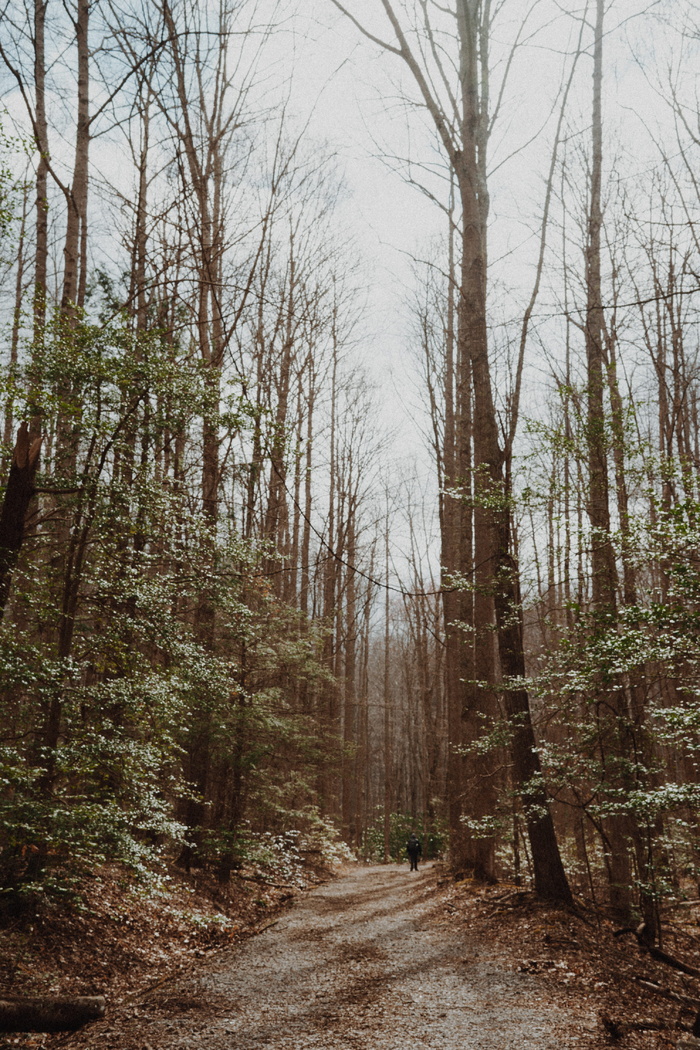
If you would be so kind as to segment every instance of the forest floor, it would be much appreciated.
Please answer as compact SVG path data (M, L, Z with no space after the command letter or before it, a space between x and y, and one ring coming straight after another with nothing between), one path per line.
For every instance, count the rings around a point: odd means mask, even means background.
M42 991L85 994L106 990L110 1001L106 1018L70 1035L0 1036L0 1049L20 1046L70 1050L163 1050L186 1047L196 1050L400 1050L411 1044L442 1050L566 1050L570 1048L664 1048L681 1046L697 1011L677 998L700 996L699 982L649 958L630 936L615 936L612 925L579 908L575 911L547 907L515 887L478 888L468 880L457 882L427 864L416 875L403 866L347 866L339 876L297 896L292 907L268 891L268 903L248 894L248 912L232 925L230 917L196 946L177 928L157 930L144 907L132 935L143 956L127 966L96 937L82 945L83 970L102 957L103 980L70 981L74 960L63 956L65 979ZM680 927L666 934L665 949L697 965L697 938ZM40 990L27 979L15 984L13 991Z

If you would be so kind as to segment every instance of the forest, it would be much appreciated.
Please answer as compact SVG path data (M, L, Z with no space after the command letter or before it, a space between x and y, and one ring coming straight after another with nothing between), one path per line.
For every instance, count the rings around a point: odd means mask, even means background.
M656 944L663 908L700 895L700 458L698 8L691 0L314 0L286 6L273 0L4 0L0 30L0 309L2 314L0 580L0 906L5 912L75 899L88 876L115 865L137 880L170 866L207 872L224 887L241 869L319 850L376 862L399 860L411 828L458 873L488 885L503 880L563 905L581 897ZM387 226L367 229L383 208ZM386 227L401 227L387 248Z

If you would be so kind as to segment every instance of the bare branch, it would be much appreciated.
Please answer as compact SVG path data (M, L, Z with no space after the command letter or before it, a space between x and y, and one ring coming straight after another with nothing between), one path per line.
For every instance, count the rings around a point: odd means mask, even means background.
M399 56L403 57L401 50L395 46L377 37L364 27L355 16L350 12L337 0L331 0L335 7L346 17L352 22L362 35L383 49Z

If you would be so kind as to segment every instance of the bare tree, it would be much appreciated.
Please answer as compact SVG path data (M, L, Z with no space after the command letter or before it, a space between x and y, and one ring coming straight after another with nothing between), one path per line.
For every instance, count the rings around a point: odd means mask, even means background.
M474 668L477 687L465 696L459 671L448 672L448 692L451 728L464 716L475 725L494 716L494 669L485 635L495 613L506 709L512 724L514 779L523 801L532 849L536 889L542 896L567 901L571 899L540 777L540 767L531 720L528 694L523 685L525 670L517 563L513 555L509 501L504 456L494 402L487 330L487 224L489 201L486 173L487 144L493 120L489 80L489 48L493 16L490 3L462 0L446 14L456 20L458 49L456 77L445 65L441 46L426 5L418 43L414 45L391 0L380 0L392 33L392 40L381 39L364 27L344 5L332 1L372 42L401 60L411 73L421 101L432 120L455 183L460 207L459 236L456 409L462 427L455 422L456 478L474 477L471 499L474 517L474 626L478 641ZM470 865L482 879L493 876L493 841L484 836L467 840L457 863ZM478 820L494 813L494 777L486 776L470 802L470 815ZM453 665L460 668L465 654L461 648ZM450 600L444 614L449 623L453 614ZM463 526L458 537L468 546L468 536ZM473 464L468 461L469 438L473 446Z

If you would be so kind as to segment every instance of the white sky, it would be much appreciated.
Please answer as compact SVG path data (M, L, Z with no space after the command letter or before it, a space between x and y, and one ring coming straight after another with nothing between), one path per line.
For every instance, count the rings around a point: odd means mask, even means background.
M383 151L435 159L432 132L425 134L425 118L397 101L395 84L415 93L401 61L370 43L326 0L302 0L293 33L294 83L292 97L299 114L312 113L311 132L334 146L346 176L351 196L344 209L365 256L366 276L371 289L366 360L382 391L383 414L401 428L396 454L401 470L419 475L431 486L431 465L421 446L414 389L406 378L411 369L405 299L412 280L410 255L425 256L429 244L444 234L445 220L440 211L378 157ZM539 224L554 127L553 104L578 35L578 23L570 15L581 12L586 3L540 0L532 24L540 29L515 57L500 119L490 145L491 181L490 255L493 265L492 286L499 288L499 309L512 318L529 295L538 245ZM630 177L661 163L655 141L672 141L672 121L663 86L681 67L684 91L692 93L696 64L685 66L676 56L676 72L671 73L670 47L678 48L677 25L666 26L654 16L687 8L640 0L611 0L606 18L604 109L607 167L614 165ZM568 109L569 132L587 147L591 105L592 61L588 53L580 59ZM530 0L506 0L494 37L494 59L502 57L510 45L523 12L532 6ZM393 39L379 0L346 0L346 6L378 36ZM537 414L543 401L538 386L545 367L533 349L525 381L524 415ZM548 310L546 285L541 294L541 310ZM592 28L584 34L584 47L592 45ZM585 171L580 172L580 186L585 193Z
M404 379L407 368L405 294L411 282L410 255L424 256L430 242L444 233L445 221L440 211L378 157L382 151L404 153L409 149L417 160L436 157L421 114L397 102L394 86L400 79L409 92L414 90L399 58L382 52L364 37L326 0L302 0L294 25L272 45L294 63L292 102L300 116L312 113L311 134L328 141L337 152L352 195L343 209L362 248L371 295L368 318L370 366L401 417L400 400L411 400ZM568 14L582 10L582 2L561 5L541 0L531 23L540 30L518 54L511 71L500 123L495 129L489 152L492 168L490 249L495 281L522 302L529 293L537 247L537 230L553 133L552 107L565 64L578 35L577 22ZM665 31L648 17L640 17L650 4L644 0L612 0L607 14L605 118L611 152L622 145L631 155L629 168L659 161L645 128L668 125L668 109L647 81L647 75L654 80L665 49ZM592 61L585 55L580 61L569 107L571 126L585 136L589 119ZM507 0L494 35L494 59L498 60L509 46L523 13L532 6L529 0ZM347 7L377 34L391 40L391 31L378 0L347 0ZM509 161L507 157L545 125L544 132ZM593 32L587 30L584 40L590 46Z
M415 93L401 61L372 45L326 0L298 0L295 11L284 8L285 28L272 36L267 62L272 78L291 78L291 107L300 125L307 120L314 140L327 141L336 153L350 191L339 216L358 246L369 295L362 355L379 389L384 421L401 427L401 439L396 445L400 471L419 473L429 485L430 463L421 451L413 389L407 378L412 368L407 347L409 325L404 304L411 285L411 255L423 257L445 228L444 215L379 157L384 152L408 153L417 160L436 160L432 129L418 110L410 110L398 100L396 86ZM491 216L490 245L494 287L499 289L504 311L514 316L529 292L537 249L537 230L553 129L550 115L566 57L577 37L577 24L570 15L582 10L583 0L504 0L494 36L493 57L496 62L506 54L524 13L534 6L533 24L540 31L516 54L500 121L491 142ZM643 11L690 11L686 2L653 4L648 0L614 0L608 5L605 82L605 116L608 164L617 151L626 154L624 166L630 173L660 162L652 138L669 138L670 116L665 100L654 85L666 77L668 41L675 34ZM589 119L592 62L587 55L581 59L569 108L571 129L585 138ZM392 39L380 0L346 0L347 6L379 35ZM93 161L108 168L115 160L111 144L97 140L93 145ZM683 91L692 98L697 62L682 64ZM532 359L527 381L536 392L538 362ZM16 92L6 99L11 110L19 113L21 107ZM529 145L525 145L544 126L544 131ZM536 409L531 397L524 410ZM520 145L523 151L506 159Z

